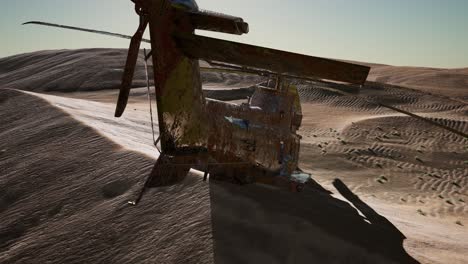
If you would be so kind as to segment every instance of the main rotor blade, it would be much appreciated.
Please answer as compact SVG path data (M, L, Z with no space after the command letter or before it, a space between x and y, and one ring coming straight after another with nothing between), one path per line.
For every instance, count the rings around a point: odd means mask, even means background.
M193 26L197 29L233 34L240 35L245 34L249 32L249 27L248 23L244 22L242 18L227 15L204 10L205 11L189 11L174 9L175 12L180 12L184 14L189 16Z
M212 38L197 35L176 33L174 36L178 46L187 56L206 60L226 62L255 68L266 69L283 74L289 74L297 76L316 78L356 84L363 84L366 80L370 70L369 67L323 58L309 56L277 50L244 44Z
M124 73L122 78L122 82L118 99L115 113L115 117L121 117L125 109L127 104L131 86L138 57L140 49L140 46L144 32L148 24L148 20L146 20L141 22L137 31L131 39L130 46L128 52Z
M116 33L91 29L78 27L63 25L50 23L46 22L36 21L31 21L21 24L23 25L32 24L46 26L60 28L68 29L73 30L86 32L104 35L122 38L127 39L132 39L132 36ZM144 39L144 38L140 41L147 43L152 42L148 39Z

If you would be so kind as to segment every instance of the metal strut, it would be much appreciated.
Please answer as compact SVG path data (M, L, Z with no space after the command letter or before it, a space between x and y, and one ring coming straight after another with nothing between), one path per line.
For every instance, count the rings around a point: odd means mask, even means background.
M161 151L158 147L157 144L158 144L160 140L160 135L156 140L154 128L154 123L152 107L151 92L150 87L150 83L148 71L147 58L147 53L145 48L144 50L144 54L145 58L144 62L146 79L147 88L147 92L149 104L150 111L151 127L152 131L153 145L155 146L159 153L161 153Z
M160 135L157 140L155 137L154 126L152 107L150 84L148 70L147 60L146 49L144 49L144 55L145 57L144 62L146 78L147 90L148 99L149 103L150 111L151 127L152 131L153 143L156 149L157 149L161 157L161 151L158 147L157 145L160 140ZM137 196L135 200L131 201L128 201L128 204L131 205L135 206L138 204L147 188L149 183L152 179L153 174L151 173L147 178L143 186Z

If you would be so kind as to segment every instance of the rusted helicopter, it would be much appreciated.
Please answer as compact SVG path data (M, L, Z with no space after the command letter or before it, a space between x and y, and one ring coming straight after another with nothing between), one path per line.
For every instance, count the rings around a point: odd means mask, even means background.
M131 204L137 204L146 188L170 184L179 180L192 168L205 172L204 179L225 180L243 184L256 182L284 186L299 192L311 176L298 170L300 136L296 133L301 125L302 115L298 92L290 80L295 79L328 80L360 85L366 81L370 68L349 63L304 55L195 35L195 29L207 30L240 35L248 33L249 25L241 18L200 10L194 0L132 0L140 20L139 28L133 37L107 32L34 21L24 24L39 24L98 33L131 39L115 114L117 118L124 114L142 40L151 43L152 51L145 56L145 61L152 58L160 138L155 143L160 143L161 153L141 192ZM213 66L204 70L239 72L264 75L276 80L271 87L258 86L248 102L238 105L205 98L202 90L199 59L207 61ZM149 24L151 40L143 39L143 34Z

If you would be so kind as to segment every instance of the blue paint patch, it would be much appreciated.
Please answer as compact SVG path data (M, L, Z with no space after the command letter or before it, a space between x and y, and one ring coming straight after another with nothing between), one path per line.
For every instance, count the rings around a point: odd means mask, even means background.
M311 174L306 173L298 171L296 171L292 173L291 176L290 176L293 181L296 182L304 184L308 182L310 180Z
M172 4L178 7L180 7L190 11L198 11L199 9L199 8L195 0L171 0Z
M225 116L225 119L231 123L243 129L246 129L246 131L249 127L249 121L247 120L231 117L229 117Z

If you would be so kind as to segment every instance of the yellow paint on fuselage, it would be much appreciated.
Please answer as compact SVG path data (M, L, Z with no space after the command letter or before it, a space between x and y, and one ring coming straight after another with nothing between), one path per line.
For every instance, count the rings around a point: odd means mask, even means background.
M201 142L205 142L206 130L203 119L203 110L204 100L200 81L198 61L192 60L186 57L184 57L173 70L170 74L164 86L163 100L161 100L161 105L159 110L162 111L168 132L172 134L177 146L186 145L200 145Z

